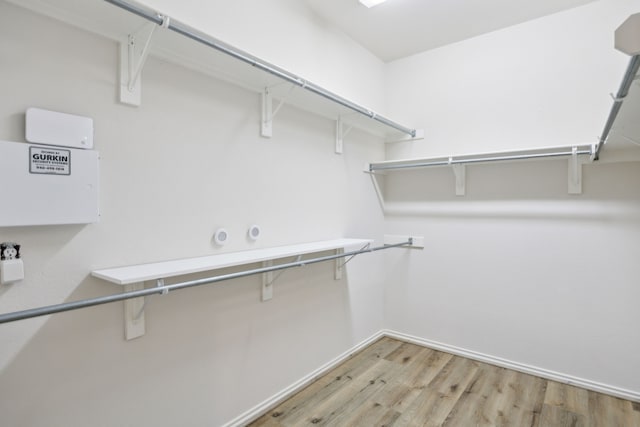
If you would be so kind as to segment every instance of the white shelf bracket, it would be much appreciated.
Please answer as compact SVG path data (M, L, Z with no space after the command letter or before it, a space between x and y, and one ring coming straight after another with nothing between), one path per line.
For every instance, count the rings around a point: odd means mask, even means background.
M385 212L385 203L384 194L382 190L381 186L378 180L378 175L384 175L384 173L378 173L370 171L370 164L365 164L364 169L364 173L369 174L373 185L378 201L383 212Z
M345 130L343 121L341 116L338 116L336 123L336 137L335 154L343 154L343 145L344 139L347 135L353 128L353 126L349 126Z
M568 161L568 194L582 194L582 162L577 153L578 150L577 147L572 147L572 154Z
M262 273L262 295L261 299L263 302L272 299L273 295L273 285L275 282L286 270L281 270L277 275L273 275L273 271ZM273 267L273 260L262 261L263 268ZM301 261L303 255L298 255L293 262L297 263Z
M262 273L262 288L261 301L265 302L272 299L273 295L273 280L274 282L273 271L270 272ZM273 266L273 260L269 260L267 261L263 261L262 266L265 268Z
M272 104L273 100L269 88L265 88L261 95L262 106L261 129L261 136L267 138L272 137L272 127L273 123Z
M337 280L341 280L343 277L343 270L344 264L346 264L342 258L337 258L335 261L335 268L334 279ZM335 250L335 255L340 255L344 253L344 248L339 248Z
M265 88L261 95L262 105L261 130L261 136L267 138L272 137L273 131L273 121L287 100L293 90L296 86L292 84L289 88L289 92L284 96L274 110L273 105L273 97L268 86Z
M169 17L161 16L162 24L158 25L151 23L134 33L129 35L120 42L120 102L131 105L137 106L141 105L141 74L149 54L154 33L158 26L168 28L170 21Z
M161 278L156 280L156 287L162 287L165 285L164 278ZM161 292L162 295L167 295L169 292L169 290L167 289L163 289Z
M125 300L125 334L127 341L145 334L145 321L144 317L145 309L149 300L148 297L141 297L132 299ZM125 292L144 289L144 283L139 284L127 285L125 287ZM165 284L163 277L156 280L156 287L163 287ZM168 288L161 291L161 295L167 295L169 292Z
M456 196L464 196L466 193L466 169L465 165L461 164L451 164L453 158L449 158L449 164L451 165L455 178L455 190Z
M125 340L130 340L144 335L146 330L145 325L145 318L144 313L145 301L144 297L135 298L124 300ZM124 292L130 292L144 289L144 282L125 285L124 288Z

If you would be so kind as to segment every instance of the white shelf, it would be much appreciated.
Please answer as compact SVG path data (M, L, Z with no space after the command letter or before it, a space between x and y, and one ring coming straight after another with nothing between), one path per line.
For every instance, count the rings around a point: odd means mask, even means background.
M350 247L363 246L373 241L368 239L346 239L339 239L260 249L236 252L207 256L136 265L97 270L92 272L92 276L120 285L125 285L195 273L242 265L331 250Z
M264 268L272 265L273 260L331 250L342 251L346 248L356 247L360 248L373 242L369 239L352 239L345 238L339 239L235 252L199 257L119 267L92 271L92 276L123 286L125 292L142 290L146 287L143 282L155 280L159 281L158 285L163 284L163 279L190 274L255 263L263 263ZM127 340L133 339L144 335L146 330L144 314L145 302L144 296L125 300L124 306L125 336ZM262 274L262 301L266 301L272 298L273 286L273 277L272 273L267 272ZM342 266L336 263L335 278L340 279L342 275Z
M282 79L225 54L180 35L170 30L159 30L154 33L150 55L187 67L261 94L267 86L274 99L287 99L285 103L336 121L340 115L345 124L384 138L393 140L411 138L406 134L366 116L357 113L350 109L300 87L290 90L291 86ZM19 6L117 41L125 40L127 36L150 24L147 20L101 0L82 1L72 0L8 0ZM262 63L269 64L257 58ZM141 102L144 103L144 93ZM365 107L359 106L373 112Z
M377 175L395 171L420 168L435 167L451 167L455 178L455 196L464 196L466 192L466 165L496 162L504 162L543 159L548 158L569 158L567 186L568 194L582 194L582 165L587 161L592 161L597 147L593 145L581 145L558 147L551 147L525 150L497 152L458 156L388 160L370 163L365 172ZM380 186L374 176L373 183L380 202L384 208L385 204L384 197ZM589 159L585 160L586 155Z
M573 148L577 148L577 155L593 155L594 145L578 144L573 146L563 146L539 148L524 150L515 150L450 156L430 157L421 157L393 160L388 160L373 162L369 163L369 170L373 172L378 170L383 171L390 171L402 169L419 168L437 166L446 166L482 163L528 160L563 157L571 157Z

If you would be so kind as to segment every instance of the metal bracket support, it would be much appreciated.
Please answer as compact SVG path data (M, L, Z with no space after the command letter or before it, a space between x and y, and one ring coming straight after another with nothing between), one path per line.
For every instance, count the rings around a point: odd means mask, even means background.
M343 267L345 263L341 258L337 258L335 261L335 268L334 279L337 280L341 280L343 276ZM344 253L344 248L339 248L335 250L335 255L339 255Z
M262 289L261 300L264 302L272 299L273 295L273 280L274 282L273 272L262 273ZM272 259L267 261L263 261L262 266L266 268L274 265Z
M141 105L141 74L149 54L154 33L158 26L152 23L145 26L133 34L130 34L120 42L120 102L131 105L137 106ZM162 22L161 27L168 28L171 18L162 16Z
M353 126L349 126L345 130L343 121L341 116L338 116L336 123L336 137L335 154L343 154L343 145L344 139L347 135L353 128Z
M291 84L289 90L287 93L280 101L274 110L273 105L273 97L268 86L265 88L261 95L262 106L261 129L261 136L267 138L272 137L273 131L273 120L286 102L291 93L296 86Z
M384 172L372 172L370 169L370 164L365 164L364 169L364 173L369 174L379 203L381 208L384 213L385 209L385 203L384 194L382 190L381 186L378 180L378 175L385 175Z
M582 162L577 153L577 147L572 147L572 154L568 161L568 194L582 194Z
M124 300L124 310L125 336L126 340L131 340L145 334L145 318L144 314L145 298L143 297ZM125 285L124 292L130 292L144 289L144 282Z
M124 301L125 307L125 336L127 340L130 340L141 336L145 334L145 309L148 301L148 297L140 297L136 298L130 299ZM125 285L125 292L145 289L144 283L135 283L137 284ZM163 287L165 284L163 277L156 280L156 287ZM161 291L161 295L167 295L169 292L168 288Z
M465 165L461 164L452 164L451 166L454 174L456 183L455 184L455 190L456 196L465 196L466 192L466 169ZM450 157L449 162L451 163L452 159Z
M261 95L262 106L261 129L261 136L267 138L272 137L273 114L272 113L272 96L268 88L265 88Z

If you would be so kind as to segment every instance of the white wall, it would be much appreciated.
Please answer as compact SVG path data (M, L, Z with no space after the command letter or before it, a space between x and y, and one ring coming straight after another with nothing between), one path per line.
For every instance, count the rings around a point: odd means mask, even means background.
M603 0L390 63L387 69L388 113L400 121L425 130L426 141L389 146L388 157L441 156L564 145L597 143L612 103L609 93L617 91L629 58L614 49L614 31L630 14L638 10L638 2L630 0Z
M567 197L565 162L480 166L468 170L468 197L454 198L452 174L447 169L392 174L386 182L390 211L384 220L368 177L360 172L364 162L385 156L369 135L352 130L343 156L333 155L333 122L287 107L278 115L276 135L270 140L258 138L258 96L154 58L145 66L143 106L135 109L116 103L117 45L112 42L0 3L0 139L24 141L24 110L32 105L96 118L96 148L101 152L101 223L85 226L0 228L0 239L22 243L27 277L21 284L0 288L0 312L118 292L114 287L89 277L91 269L220 252L211 242L212 231L223 225L235 236L227 251L344 236L381 238L382 232L427 236L425 251L374 253L349 262L347 280L334 282L330 264L287 271L276 284L274 300L260 304L258 277L153 298L146 312L147 335L130 343L123 340L121 303L0 326L0 408L3 424L15 426L219 425L267 398L383 327L638 392L640 385L632 373L638 351L636 266L640 228L640 195L632 184L639 179L637 163L586 166L583 196ZM389 155L464 152L591 141L600 131L610 103L606 94L615 89L627 60L611 51L611 32L630 11L631 1L601 2L391 64L388 69L388 115L428 131L426 142L394 146ZM318 22L294 1L252 2L256 14L240 14L249 2L226 2L220 9L203 4L147 0L150 5L251 52L371 107L384 109L382 66L369 54ZM252 222L263 226L264 238L253 246L241 237ZM298 47L316 45L322 55Z
M384 94L384 63L379 59L313 13L304 1L294 0L235 0L231 2L224 0L209 0L205 2L198 0L141 0L142 4L203 31L328 89L382 114L386 113Z
M454 176L447 168L389 173L386 179L387 233L425 235L427 246L423 252L385 254L390 267L386 297L386 323L389 328L418 337L598 383L640 397L640 377L632 374L636 370L640 339L636 326L640 317L633 304L640 296L638 254L640 250L640 168L638 163L598 164L584 166L584 195L567 196L567 161L549 161L467 166L467 196L455 197ZM611 102L607 94L616 90L629 58L613 52L612 31L639 6L631 1L602 1L395 62L389 66L390 113L426 130L427 138L422 142L392 146L387 153L391 158L427 155L446 155L593 142L604 126Z
M367 176L360 171L366 161L384 156L377 139L355 129L350 133L343 156L334 155L334 122L285 106L279 114L273 139L259 138L259 96L151 57L145 68L143 106L135 108L116 103L118 54L116 43L0 2L0 98L0 140L24 141L24 110L33 106L94 117L96 148L101 153L101 222L92 225L0 228L0 240L21 242L26 272L25 281L0 289L0 313L119 292L119 288L88 276L93 269L223 252L210 241L215 228L225 226L233 237L224 252L349 236L381 238L384 221ZM275 285L273 301L259 303L260 280L257 276L151 299L146 311L147 335L131 342L124 342L122 304L118 303L0 326L0 412L3 426L220 425L287 386L383 327L381 253L350 261L346 279L334 282L331 262L285 272ZM253 245L244 238L248 225L255 223L262 226L264 237ZM342 47L344 56L362 54L352 45Z

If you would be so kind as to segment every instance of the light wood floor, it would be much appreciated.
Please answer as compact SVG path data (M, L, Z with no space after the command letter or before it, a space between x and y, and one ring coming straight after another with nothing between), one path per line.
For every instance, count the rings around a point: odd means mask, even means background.
M251 426L462 426L537 426L640 427L640 404L570 386L388 338L382 338L313 383L254 422Z

